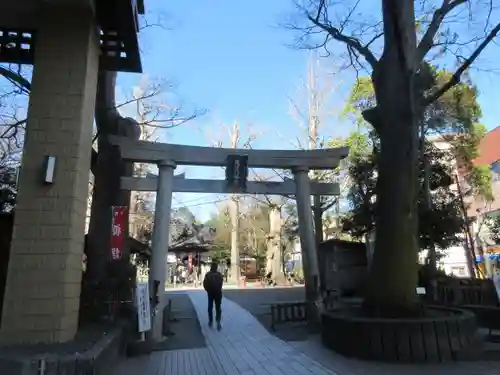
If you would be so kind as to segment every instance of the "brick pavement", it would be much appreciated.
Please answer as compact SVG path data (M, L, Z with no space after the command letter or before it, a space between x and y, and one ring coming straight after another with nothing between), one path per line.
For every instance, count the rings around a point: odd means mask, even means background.
M288 375L439 375L500 375L500 362L468 362L437 365L396 365L359 361L345 358L323 348L316 337L304 342L287 343L270 334L251 314L229 299L223 299L223 328L221 332L209 329L207 325L205 294L201 291L186 291L192 301L198 315L207 344L207 348L157 352L149 356L125 361L119 365L113 375Z

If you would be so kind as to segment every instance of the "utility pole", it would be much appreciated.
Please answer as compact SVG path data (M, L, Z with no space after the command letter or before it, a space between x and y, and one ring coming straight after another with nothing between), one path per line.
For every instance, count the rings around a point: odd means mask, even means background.
M239 202L238 198L236 194L232 194L229 203L229 211L231 223L231 272L230 276L232 281L239 285L240 281L240 273L239 240L240 225L239 219L240 213L239 206ZM237 148L239 137L239 130L238 123L235 121L233 125L231 141L231 148Z

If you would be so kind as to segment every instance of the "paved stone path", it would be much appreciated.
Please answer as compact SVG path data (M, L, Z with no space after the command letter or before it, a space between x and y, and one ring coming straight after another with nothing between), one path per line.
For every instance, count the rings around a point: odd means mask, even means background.
M452 375L500 375L500 362L476 362L454 363L442 365L422 365L418 366L375 363L347 359L323 348L317 340L310 340L302 342L286 343L272 335L248 312L235 303L225 298L223 302L223 329L219 332L209 329L207 325L205 293L201 291L186 291L192 301L198 315L208 348L156 352L149 356L131 359L123 362L117 368L113 375L291 375Z

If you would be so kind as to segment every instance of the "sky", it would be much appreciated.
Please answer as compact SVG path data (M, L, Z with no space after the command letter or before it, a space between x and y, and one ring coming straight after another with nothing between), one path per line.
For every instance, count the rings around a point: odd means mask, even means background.
M297 124L297 116L291 113L290 98L302 108L305 94L304 83L307 73L307 65L311 58L310 52L292 47L296 33L281 26L293 11L292 0L255 0L251 1L197 0L185 1L145 0L148 22L163 24L164 28L150 27L142 32L140 41L142 54L143 72L151 83L158 79L169 80L174 83L173 91L187 113L197 108L207 110L206 114L187 124L161 132L161 140L165 142L208 146L220 141L228 147L230 141L228 129L234 121L238 121L242 139L254 134L253 148L291 149L298 138L304 139L305 130ZM321 71L333 88L327 102L329 119L319 131L324 137L343 136L353 129L351 124L338 116L354 79L354 73L343 71L334 75L336 62L331 58L321 60ZM480 102L484 115L482 121L489 129L497 126L500 115L500 106L494 101L496 89L493 80L500 82L500 76L486 69L495 61L494 56L498 50L493 47L488 50L478 63L487 71L474 71L470 74L480 90ZM209 194L187 194L175 193L172 207L187 206L200 221L206 221L225 197ZM218 168L179 167L177 173L186 172L188 178L223 178L223 170ZM145 78L138 74L121 73L118 82L118 99L131 94L132 88Z

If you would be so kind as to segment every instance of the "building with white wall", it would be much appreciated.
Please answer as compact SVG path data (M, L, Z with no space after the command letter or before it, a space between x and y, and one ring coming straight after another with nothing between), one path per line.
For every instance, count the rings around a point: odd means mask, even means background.
M459 277L469 277L469 274L466 255L466 249L463 245L452 246L440 252L445 255L439 259L437 267L447 274ZM428 141L432 142L435 147L440 150L451 153L452 146L451 142L454 136L453 134L446 134L427 137ZM467 184L459 169L459 165L456 158L450 157L449 162L452 169L451 173L453 177L457 177L462 191L468 190ZM450 185L450 190L458 195L460 191L456 182L455 182ZM427 256L427 251L425 250L420 253L420 261L423 262ZM465 239L463 241L465 245Z

